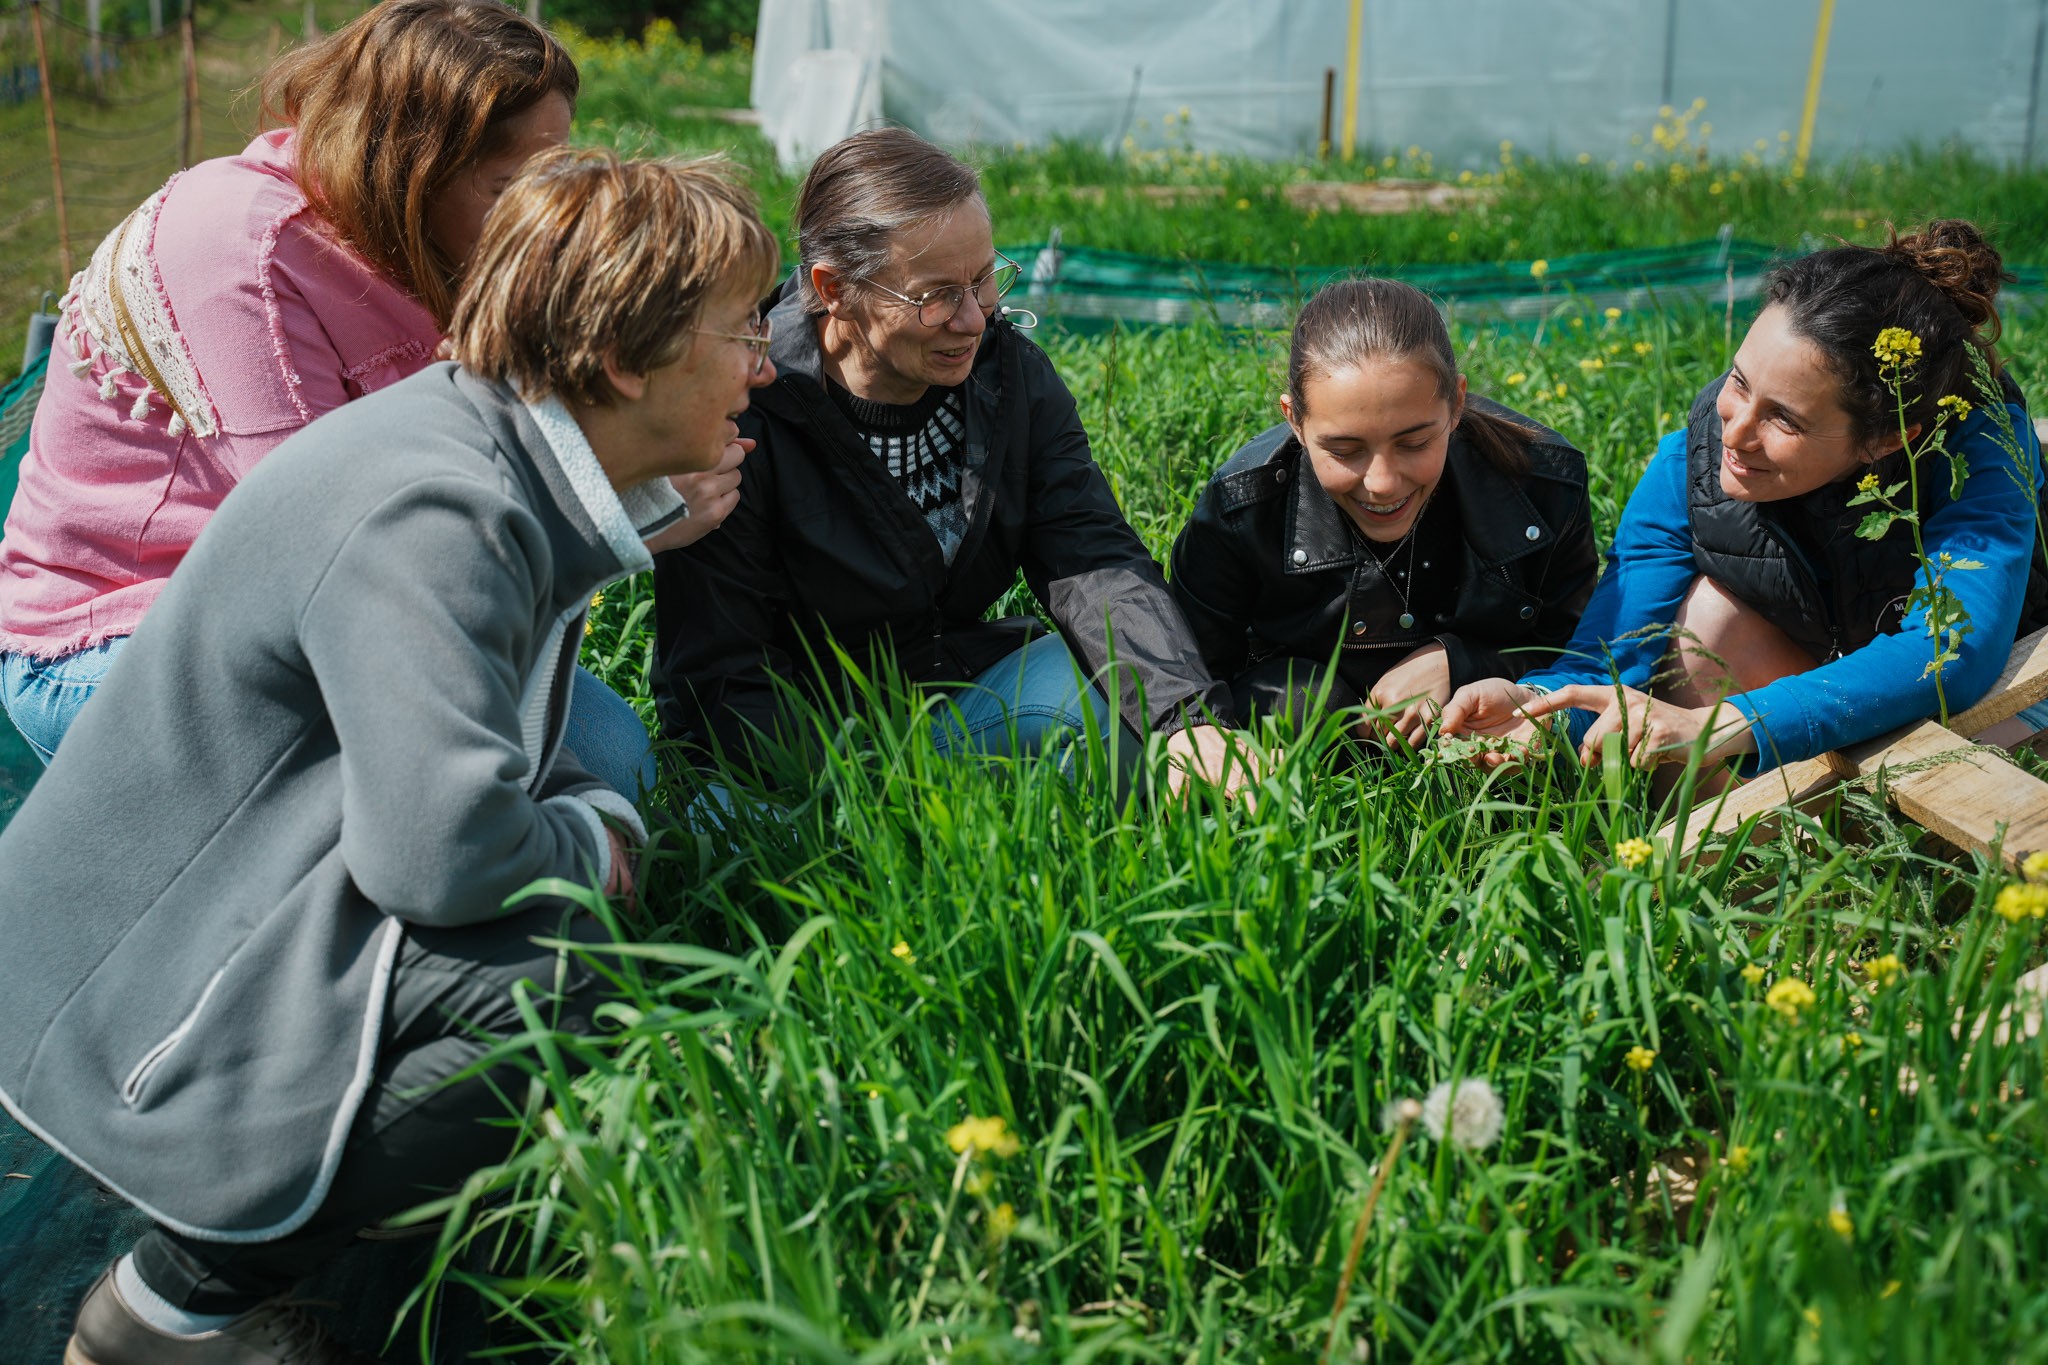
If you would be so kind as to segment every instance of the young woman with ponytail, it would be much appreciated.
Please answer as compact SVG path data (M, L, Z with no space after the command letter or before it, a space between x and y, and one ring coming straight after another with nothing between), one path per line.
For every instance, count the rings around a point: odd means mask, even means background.
M1998 363L1996 293L2006 277L1999 254L1970 223L1947 219L1878 249L1844 245L1780 266L1729 371L1699 394L1685 428L1664 438L1626 506L1602 581L1559 663L1514 681L1492 680L1462 688L1445 709L1443 729L1527 741L1543 719L1564 713L1585 763L1597 761L1606 735L1620 733L1636 767L1685 761L1703 736L1706 756L1754 772L1873 737L1916 719L1973 705L1997 678L2016 637L2048 623L2048 570L2039 533L2040 454L2022 396ZM1875 541L1856 534L1871 504L1855 502L1861 488L1917 485L1922 546L1968 619L1957 653L1936 674L1927 606L1908 597L1930 579L1905 521ZM1952 498L1948 461L1925 458L1943 422L1946 448L1966 460L1967 477ZM1904 363L1886 367L1876 345L1889 328L1912 334Z
M1246 444L1214 475L1172 550L1172 592L1194 629L1210 672L1229 682L1236 719L1311 706L1398 708L1377 724L1415 744L1456 688L1480 678L1510 678L1550 660L1571 635L1592 588L1597 563L1584 457L1561 436L1466 390L1443 319L1426 295L1396 280L1354 279L1327 286L1304 306L1293 329L1282 422Z

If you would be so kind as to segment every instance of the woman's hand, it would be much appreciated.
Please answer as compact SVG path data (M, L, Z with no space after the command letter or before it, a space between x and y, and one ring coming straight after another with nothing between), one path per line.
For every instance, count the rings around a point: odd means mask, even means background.
M1400 708L1396 713L1363 722L1370 732L1385 740L1398 734L1411 749L1421 746L1429 725L1452 695L1448 654L1440 643L1431 643L1410 653L1387 670L1368 692L1368 699L1375 708Z
M623 900L628 907L632 907L636 899L636 886L632 866L633 847L619 830L607 824L606 831L610 849L610 873L604 889L607 896Z
M1619 733L1631 765L1644 771L1666 763L1685 763L1702 734L1709 736L1703 762L1710 762L1755 752L1755 741L1748 721L1738 710L1723 703L1697 708L1678 706L1629 687L1605 684L1573 684L1526 702L1521 710L1533 719L1568 709L1586 709L1599 713L1580 744L1580 760L1588 767L1599 761L1605 737Z
M1220 788L1226 800L1233 797L1242 786L1259 778L1255 756L1243 735L1233 736L1214 725L1204 724L1187 727L1169 736L1165 743L1167 754L1167 788L1170 796L1178 797L1184 794L1191 780L1197 780Z
M1475 753L1473 760L1487 767L1495 767L1525 755L1534 747L1544 728L1531 719L1523 708L1543 694L1501 677L1475 680L1458 690L1443 707L1440 735L1478 735L1506 742L1508 749Z
M645 542L651 554L692 545L718 528L737 504L741 480L740 468L746 456L755 447L754 439L741 437L727 445L717 466L712 469L668 477L669 481L688 507L689 515L679 519Z

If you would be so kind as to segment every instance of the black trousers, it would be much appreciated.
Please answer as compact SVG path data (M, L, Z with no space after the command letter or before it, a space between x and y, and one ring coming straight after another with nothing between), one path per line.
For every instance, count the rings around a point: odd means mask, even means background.
M155 1227L133 1249L143 1281L169 1302L195 1313L237 1313L285 1291L337 1254L362 1228L459 1186L468 1174L507 1155L515 1138L506 1097L523 1095L526 1075L510 1065L445 1084L488 1051L489 1038L522 1029L511 988L524 979L555 998L542 1012L562 1028L585 1033L603 981L589 966L571 955L535 946L534 937L608 943L610 936L593 918L556 907L527 910L488 924L448 929L408 926L387 996L384 1029L373 1085L357 1113L329 1192L308 1223L280 1240L250 1244L210 1242Z

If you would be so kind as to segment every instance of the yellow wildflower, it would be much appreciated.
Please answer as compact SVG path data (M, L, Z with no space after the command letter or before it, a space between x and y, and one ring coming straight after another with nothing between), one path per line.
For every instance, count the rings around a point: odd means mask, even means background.
M948 1129L945 1140L955 1153L963 1153L971 1149L1004 1158L1013 1156L1021 1150L1021 1144L1007 1128L1005 1120L999 1116L971 1117Z
M1549 273L1549 264L1547 260L1539 258L1531 262L1529 269L1530 277L1541 280Z
M1903 973L1903 966L1896 954L1886 953L1862 964L1862 969L1869 979L1874 988L1882 988L1895 982Z
M2037 883L2048 882L2048 850L2041 850L2030 854L2021 864L2021 872L2027 881Z
M1622 310L1618 307L1610 306L1604 310L1604 317L1611 322L1619 319L1622 315Z
M1897 1280L1890 1280L1886 1285L1880 1295L1880 1299L1888 1299L1896 1294L1901 1287L1901 1282Z
M1746 964L1741 970L1740 974L1745 982L1752 987L1760 985L1764 979L1766 974L1765 970L1761 965L1754 963Z
M1874 495L1880 492L1880 482L1875 473L1867 473L1857 482L1856 489L1859 494Z
M1250 206L1250 201L1246 198L1240 197L1235 202L1236 209L1241 210L1247 210Z
M1859 1050L1863 1045L1864 1041L1860 1033L1852 1031L1845 1034L1843 1038L1843 1045L1845 1052Z
M1749 1146L1738 1144L1730 1147L1725 1163L1729 1168L1739 1174L1747 1173L1752 1161L1752 1150Z
M1947 412L1959 421L1967 418L1973 410L1972 404L1960 396L1951 394L1938 398L1937 407Z
M1654 347L1651 343L1644 341L1639 341L1634 343L1632 348L1635 354L1639 356L1649 355L1654 349Z
M1831 1229L1845 1241L1853 1239L1854 1231L1853 1221L1845 1208L1838 1204L1829 1211L1826 1221Z
M1802 1310L1802 1316L1811 1327L1817 1329L1821 1326L1822 1318L1818 1310L1811 1307Z
M1560 382L1555 385L1554 392L1555 397L1562 398L1566 396L1568 392L1567 384Z
M1772 986L1766 996L1766 1004L1779 1013L1789 1022L1796 1022L1801 1010L1814 1004L1816 997L1811 988L1801 980L1789 977L1780 980Z
M1618 864L1631 871L1639 869L1649 862L1654 854L1654 847L1648 840L1638 837L1625 840L1615 847L1615 858Z
M909 964L916 964L917 958L906 941L899 939L891 949L891 954Z
M989 1192L995 1184L995 1177L992 1171L978 1168L963 1181L963 1188L970 1196L979 1197Z
M1904 367L1919 359L1922 352L1921 339L1914 333L1901 327L1886 327L1880 331L1873 345L1873 352L1882 365Z
M1512 387L1518 387L1526 381L1528 377L1525 372L1517 371L1507 376L1505 382Z
M602 607L605 599L602 590L594 594L591 598L589 604L590 609L595 610Z
M1637 1072L1647 1072L1652 1066L1658 1053L1654 1050L1638 1045L1632 1047L1626 1055L1626 1066Z
M2048 885L2021 882L2010 884L2000 891L1994 905L1995 911L2009 922L2016 923L2025 918L2041 918L2048 913Z
M1578 361L1579 368L1584 372L1589 373L1604 369L1605 360L1597 356L1583 358Z
M991 1211L988 1223L989 1238L997 1243L1007 1240L1015 1231L1020 1220L1012 1204L1004 1201Z

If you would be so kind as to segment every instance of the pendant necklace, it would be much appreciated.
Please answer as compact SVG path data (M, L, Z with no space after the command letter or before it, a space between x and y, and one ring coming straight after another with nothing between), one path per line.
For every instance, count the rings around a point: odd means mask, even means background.
M1366 545L1381 569L1382 577L1395 591L1400 601L1401 611L1397 618L1397 626L1404 631L1414 628L1416 618L1412 613L1407 587L1415 562L1415 545L1423 517L1427 511L1426 502L1409 531L1395 547L1382 558L1373 542L1353 523L1353 531ZM1406 547L1407 567L1399 572L1399 578L1390 567L1395 557Z

